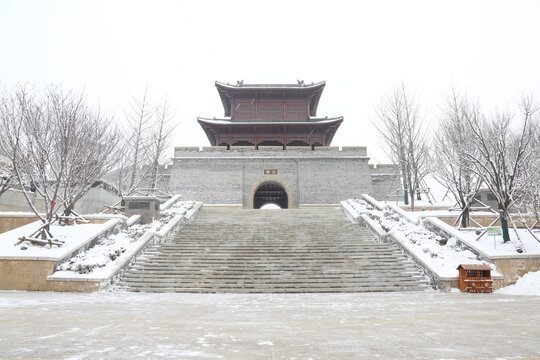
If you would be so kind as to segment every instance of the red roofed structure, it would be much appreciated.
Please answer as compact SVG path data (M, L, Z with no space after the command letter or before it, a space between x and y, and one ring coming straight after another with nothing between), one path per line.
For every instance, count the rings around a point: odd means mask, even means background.
M224 118L209 118L199 117L198 121L205 132L212 146L253 146L257 149L261 146L281 146L285 149L289 146L308 146L312 148L316 146L329 146L338 128L343 121L343 117L324 118L316 117L318 104L326 82L315 83L307 85L302 82L295 84L244 84L240 82L234 85L217 82L215 84L224 107Z

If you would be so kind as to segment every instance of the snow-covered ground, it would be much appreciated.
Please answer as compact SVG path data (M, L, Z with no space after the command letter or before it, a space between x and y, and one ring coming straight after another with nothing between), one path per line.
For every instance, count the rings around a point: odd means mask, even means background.
M114 219L102 224L79 224L67 226L62 226L57 223L51 224L50 231L56 239L66 241L61 247L55 246L49 249L49 245L43 246L37 245L26 241L16 246L13 245L17 243L19 238L23 236L29 236L41 226L41 221L37 221L17 228L7 232L0 234L0 258L11 258L18 257L25 258L58 259L71 251L90 239L103 231Z
M517 237L513 229L509 231L511 242L503 243L502 236L489 236L486 234L477 241L475 240L480 236L476 234L476 229L471 229L469 230L460 230L460 235L463 241L481 250L489 256L512 255L519 255L518 249L521 249L524 255L540 255L540 243L525 229L518 229L519 239ZM540 239L540 233L536 233L536 237Z
M540 297L487 294L444 293L436 292L347 294L160 294L113 292L82 293L27 292L0 292L0 359L47 359L229 359L242 360L417 359L538 359L540 355Z
M451 238L444 244L443 238L434 232L427 229L423 226L414 224L407 220L391 209L385 208L382 210L377 209L367 202L361 199L350 199L345 202L359 215L362 214L366 215L388 232L393 232L398 241L426 264L441 277L455 277L459 275L457 270L458 264L487 264L491 266L493 270L493 275L499 275L495 270L494 265L481 260L471 251L466 249L458 244L455 238Z
M535 272L530 272L526 274L516 282L516 284L505 287L498 290L496 292L501 294L514 295L531 295L540 296L540 271Z
M59 277L62 278L103 278L108 276L117 264L132 256L133 251L138 247L143 240L141 237L145 232L152 231L158 231L166 224L175 217L179 215L184 215L194 206L195 202L191 201L181 201L175 203L168 209L161 211L160 218L149 224L142 225L136 224L115 234L109 236L98 241L95 246L79 254L63 264L58 269L51 278Z
M264 210L277 210L281 209L278 205L270 203L264 205L259 209Z

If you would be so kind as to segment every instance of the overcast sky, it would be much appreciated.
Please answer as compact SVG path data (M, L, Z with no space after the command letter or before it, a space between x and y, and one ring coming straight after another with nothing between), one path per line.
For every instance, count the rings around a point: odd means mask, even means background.
M7 87L21 81L42 84L54 83L86 92L92 102L97 102L121 122L129 97L141 95L147 83L153 97L158 100L168 94L177 109L178 128L171 145L210 145L196 122L196 116L223 116L223 109L214 84L215 80L233 83L241 79L248 83L295 83L297 79L313 82L325 80L327 84L318 108L318 116L344 116L345 120L335 137L332 145L366 145L373 159L385 161L376 133L370 122L377 102L402 80L420 101L426 121L435 123L439 108L451 86L479 98L485 109L512 108L522 93L531 93L540 98L540 1L335 1L110 1L0 1L0 83Z

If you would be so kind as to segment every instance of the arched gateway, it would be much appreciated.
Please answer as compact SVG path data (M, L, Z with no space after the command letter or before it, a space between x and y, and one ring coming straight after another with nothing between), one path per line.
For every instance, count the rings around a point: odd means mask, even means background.
M265 180L256 184L252 190L251 199L252 208L258 209L267 204L277 204L282 210L290 207L290 194L285 184L278 180Z

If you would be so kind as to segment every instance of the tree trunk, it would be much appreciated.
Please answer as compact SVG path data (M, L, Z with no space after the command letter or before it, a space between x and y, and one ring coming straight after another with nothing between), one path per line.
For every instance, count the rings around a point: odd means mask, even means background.
M469 210L467 207L463 212L461 218L461 227L463 228L467 228L469 220Z
M507 219L504 213L501 213L500 218L501 225L502 229L503 241L505 243L509 242L510 240L508 225Z
M411 185L409 188L409 192L410 200L411 211L414 211L415 209L415 203L414 190Z
M408 205L409 204L408 197L408 191L405 187L404 192L404 205Z

